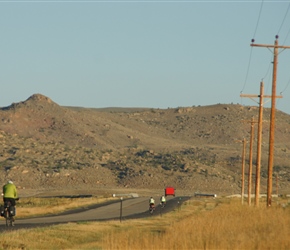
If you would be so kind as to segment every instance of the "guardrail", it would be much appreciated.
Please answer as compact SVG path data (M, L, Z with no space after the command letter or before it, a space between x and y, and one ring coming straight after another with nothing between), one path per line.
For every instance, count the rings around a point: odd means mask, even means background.
M198 192L194 193L194 196L197 197L214 197L214 198L218 196L216 194L212 194L200 193L196 193Z
M136 198L140 196L136 193L129 193L127 194L114 194L111 196L116 197L129 197Z

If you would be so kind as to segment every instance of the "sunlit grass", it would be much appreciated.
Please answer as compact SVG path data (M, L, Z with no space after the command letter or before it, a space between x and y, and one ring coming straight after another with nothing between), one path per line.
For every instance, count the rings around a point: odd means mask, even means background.
M258 207L245 205L241 205L240 200L222 198L220 199L193 199L184 203L181 208L167 214L151 216L143 219L102 222L91 222L71 223L34 229L18 230L0 234L0 249L248 249L290 249L290 211L287 200L284 206L275 204L269 209L263 204Z
M214 208L208 211L206 203L199 206L188 205L186 210L180 211L181 217L167 215L162 224L158 219L154 221L155 224L150 227L143 227L137 230L133 229L113 231L106 238L104 248L107 249L290 249L290 240L288 236L290 232L290 211L281 207L266 208L266 206L257 207L241 206L240 202L234 201L220 203Z

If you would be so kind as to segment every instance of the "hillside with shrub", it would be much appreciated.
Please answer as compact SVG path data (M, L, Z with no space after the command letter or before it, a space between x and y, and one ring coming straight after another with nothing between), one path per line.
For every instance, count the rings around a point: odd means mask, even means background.
M258 108L236 104L219 104L207 106L168 108L164 109L128 108L105 108L101 109L60 106L49 98L40 94L34 94L26 100L0 109L0 138L1 142L0 155L0 182L5 183L7 179L13 179L19 189L55 189L60 190L93 188L98 189L114 188L135 189L162 189L166 186L173 186L180 190L207 192L226 194L239 193L241 188L242 139L246 137L247 145L245 179L247 180L251 123L251 118L258 119ZM290 143L290 115L277 110L276 117L274 170L274 192L278 187L279 193L287 193L290 189L289 157ZM264 109L261 180L261 192L266 193L270 109ZM253 157L253 183L255 178L257 124L255 126L255 133Z

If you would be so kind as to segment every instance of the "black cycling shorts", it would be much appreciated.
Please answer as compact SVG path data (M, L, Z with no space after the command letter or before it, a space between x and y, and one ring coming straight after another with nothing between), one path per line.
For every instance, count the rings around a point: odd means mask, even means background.
M4 203L8 201L10 201L13 207L14 206L16 205L15 199L13 198L3 198Z

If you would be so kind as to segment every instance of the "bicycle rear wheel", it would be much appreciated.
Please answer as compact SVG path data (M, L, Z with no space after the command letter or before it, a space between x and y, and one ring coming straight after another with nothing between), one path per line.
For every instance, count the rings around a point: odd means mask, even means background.
M6 226L9 227L10 226L14 226L14 220L12 216L10 216L10 214L8 210L5 211Z
M4 213L5 220L6 222L6 226L9 226L10 225L9 214L8 210L6 209Z

